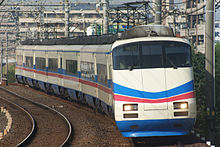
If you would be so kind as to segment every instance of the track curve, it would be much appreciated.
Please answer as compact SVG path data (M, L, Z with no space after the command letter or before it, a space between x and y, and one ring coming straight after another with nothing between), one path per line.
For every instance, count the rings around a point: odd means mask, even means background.
M8 104L6 105L12 105L17 108L21 111L26 114L31 122L32 125L30 133L20 142L15 146L20 146L27 143L31 137L32 136L33 136L35 129L36 131L36 127L35 123L36 124L34 119L32 115L26 110L21 106L15 103L8 100L7 99L0 96L1 101L5 101L3 102Z
M61 119L62 117L62 119L68 127L68 131L66 130L62 132L68 132L65 138L61 137L59 138L63 138L64 141L61 142L59 146L65 146L68 142L72 133L72 127L70 122L69 121L63 114L56 110L44 104L42 104L26 98L17 94L16 93L9 90L5 88L1 87L0 88L0 89L4 91L4 92L8 93L13 96L23 100L24 101L28 102L30 104L28 105L33 104L31 107L33 107L33 105L37 105L36 106L47 111L49 110L50 111L57 115L58 114ZM26 137L23 141L18 144L17 146L22 146L28 142L31 142L27 144L32 144L33 142L35 146L36 145L39 143L41 145L43 145L42 141L40 141L40 139L37 140L39 141L35 141L38 139L34 139L37 137L35 136L38 136L38 138L42 138L44 137L39 137L39 135L36 135L37 133L42 132L43 132L41 129L41 131L34 129L32 134L31 135ZM48 144L46 145L51 145L52 141L54 140L51 140L51 142L45 141L44 143ZM30 109L29 105L27 108L27 105L29 104L24 104L26 107L24 108L26 109ZM46 136L47 132L44 131L44 134L41 136ZM31 111L37 114L35 115L39 115L40 114L33 111ZM51 135L49 132L47 137L50 137ZM39 126L38 124L38 128L40 128ZM47 126L50 125L49 123ZM36 108L37 107L33 108L36 109ZM41 112L43 111L41 110L40 110ZM45 118L47 117L45 116L44 116ZM58 121L54 122L57 123L57 122ZM37 120L39 121L40 119ZM58 122L60 123L59 120ZM31 140L33 141L28 141ZM1 92L2 95L2 91ZM40 122L36 122L38 123ZM43 124L42 122L41 124ZM53 129L52 127L51 129ZM34 135L32 135L33 133ZM55 136L54 134L53 136Z
M49 95L41 91L36 90L27 86L19 84L14 84L6 87L6 88L19 94L20 95L31 98L35 101L45 104L57 110L66 116L70 121L73 127L74 132L72 137L68 145L69 146L125 146L132 146L131 138L124 138L118 130L114 121L108 117L96 111L81 104L74 103L65 99L60 98L52 95Z

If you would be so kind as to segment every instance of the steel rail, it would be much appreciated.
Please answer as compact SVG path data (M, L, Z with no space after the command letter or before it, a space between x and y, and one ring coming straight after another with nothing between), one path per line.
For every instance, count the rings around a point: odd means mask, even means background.
M35 121L33 117L29 112L19 105L4 98L0 96L0 100L1 99L12 105L13 105L20 109L27 114L32 123L32 127L31 132L24 138L26 139L24 139L18 144L15 146L17 147L22 145L29 141L30 138L32 137L36 130L36 125Z
M62 119L64 119L68 126L69 130L68 134L66 138L60 146L61 147L66 145L70 139L70 138L72 134L72 126L70 122L63 114L56 110L44 104L39 103L32 100L31 100L19 95L18 94L11 91L5 88L1 87L0 88L1 89L11 94L12 95L13 95L19 98L34 104L39 106L43 108L46 108L60 115Z

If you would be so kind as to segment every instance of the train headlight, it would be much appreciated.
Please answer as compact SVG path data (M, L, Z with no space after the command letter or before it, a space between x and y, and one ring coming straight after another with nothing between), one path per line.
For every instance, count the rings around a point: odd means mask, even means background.
M123 111L138 111L138 104L124 104L123 107Z
M187 109L188 107L188 102L175 102L173 103L174 109Z

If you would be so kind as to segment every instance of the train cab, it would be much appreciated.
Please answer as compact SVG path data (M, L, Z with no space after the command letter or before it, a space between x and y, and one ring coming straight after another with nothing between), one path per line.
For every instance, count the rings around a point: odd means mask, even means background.
M189 42L184 39L174 37L158 26L160 28L147 28L142 26L136 31L133 30L132 36L135 36L135 32L153 32L153 36L141 36L134 38L130 37L128 31L122 40L117 41L113 44L112 55L113 69L112 76L115 107L115 117L116 123L119 129L125 137L159 136L171 136L188 134L194 125L196 114L196 102L194 94L193 77L193 72L191 60L191 48ZM162 35L160 36L161 31Z

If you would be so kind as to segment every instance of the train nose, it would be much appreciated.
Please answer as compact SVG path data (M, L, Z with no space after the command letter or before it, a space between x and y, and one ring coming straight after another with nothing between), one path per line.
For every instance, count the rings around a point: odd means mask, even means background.
M183 119L171 119L151 120L136 120L120 121L116 121L118 128L121 132L124 137L133 137L154 136L172 136L185 135L189 133L189 132L192 128L195 121L195 119L193 118L185 118Z

